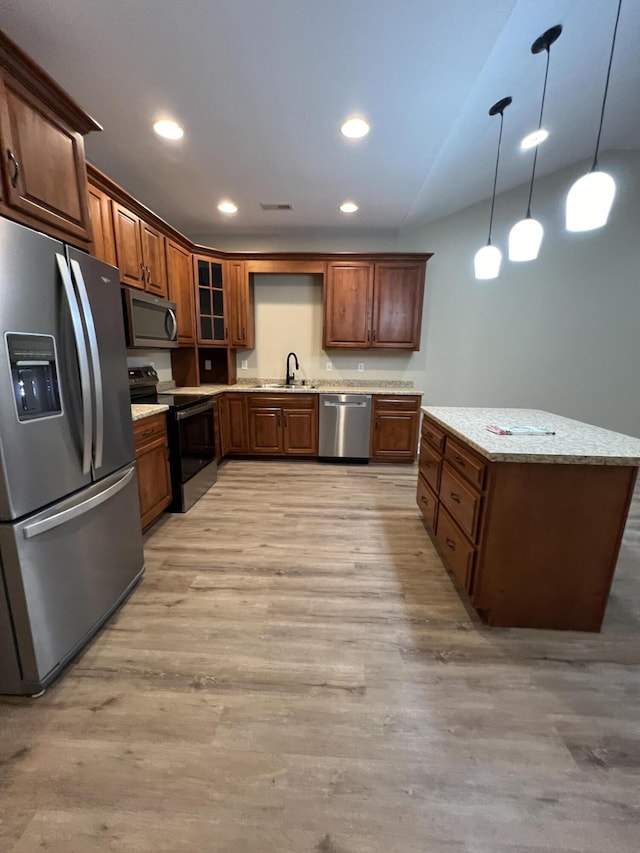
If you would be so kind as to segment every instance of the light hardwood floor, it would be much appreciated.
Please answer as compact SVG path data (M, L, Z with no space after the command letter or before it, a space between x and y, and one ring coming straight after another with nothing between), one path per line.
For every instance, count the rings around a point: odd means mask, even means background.
M146 537L147 575L126 605L63 678L39 700L0 699L0 850L13 852L184 851L227 853L438 853L442 851L582 851L626 853L640 848L640 499L634 502L603 632L599 635L485 628L465 609L427 536L415 504L415 466L342 466L300 462L231 461L221 469L217 485L185 516L169 515Z

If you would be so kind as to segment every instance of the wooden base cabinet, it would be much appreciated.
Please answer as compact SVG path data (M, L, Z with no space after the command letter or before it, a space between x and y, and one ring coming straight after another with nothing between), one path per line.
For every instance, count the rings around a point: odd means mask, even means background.
M370 458L377 461L411 462L416 458L418 437L420 396L408 395L398 396L374 395L373 401Z
M312 456L318 454L318 402L317 395L300 394L281 396L254 394L248 396L249 438L249 453L259 455L292 456Z
M249 433L247 417L247 395L242 393L226 393L219 398L218 406L221 442L221 456L223 457L229 454L244 454L249 452Z
M169 464L169 452L167 439L166 418L163 413L135 421L133 427L134 434L141 521L143 532L147 529L159 518L172 500Z
M542 462L490 462L425 415L422 423L417 503L444 562L485 622L492 626L600 631L636 476L636 467Z

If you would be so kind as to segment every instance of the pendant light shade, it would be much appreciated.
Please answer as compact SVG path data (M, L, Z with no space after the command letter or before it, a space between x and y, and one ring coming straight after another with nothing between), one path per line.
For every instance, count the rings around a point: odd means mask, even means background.
M576 232L593 230L601 227L606 224L615 197L616 187L614 179L607 173L596 170L588 173L577 180L572 186L568 194L566 202L566 226L569 231Z
M474 261L475 279L482 280L494 279L498 277L502 259L502 252L496 247L489 244L476 251Z
M488 238L487 245L478 250L475 255L474 263L475 279L480 280L487 280L497 278L501 266L502 254L499 248L491 245L491 237L499 162L504 116L504 111L512 102L512 98L507 96L494 104L489 111L489 116L500 115L500 130L498 140L491 209Z
M527 261L536 259L538 255L544 232L541 223L529 216L514 224L509 235L509 259L512 261Z
M541 223L531 217L531 204L538 153L538 146L536 146L534 155L529 194L526 216L512 227L509 236L509 261L527 261L537 259L544 232ZM541 134L550 58L550 47L558 38L562 31L562 25L556 25L548 30L535 40L531 47L531 54L537 54L546 50L547 58L537 134Z
M622 2L619 0L606 79L598 133L592 167L591 171L577 180L569 191L566 202L566 228L570 231L587 231L599 228L606 224L614 200L616 188L614 179L608 174L598 170L598 154L616 38Z

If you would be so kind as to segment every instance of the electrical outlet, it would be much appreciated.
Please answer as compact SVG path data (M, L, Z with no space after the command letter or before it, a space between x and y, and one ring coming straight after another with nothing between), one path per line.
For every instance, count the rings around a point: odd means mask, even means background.
M326 371L330 372L331 371L333 370L333 364L331 361L327 361L329 362L326 362Z
M248 369L248 360L242 360L241 363L241 369L245 370Z
M205 370L211 370L212 366L212 364L211 360L205 359Z
M357 372L364 372L364 363L360 362L361 363L357 363Z

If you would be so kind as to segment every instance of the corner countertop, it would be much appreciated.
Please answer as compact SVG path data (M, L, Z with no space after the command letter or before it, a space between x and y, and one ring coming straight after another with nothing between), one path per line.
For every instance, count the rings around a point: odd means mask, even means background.
M199 386L179 387L171 389L170 394L200 394L214 396L226 392L238 392L270 394L272 395L310 393L314 394L327 393L373 394L384 394L422 396L421 392L412 387L392 385L378 385L374 386L354 385L321 385L297 386L293 388L263 388L247 384L222 385L212 384L206 384Z
M486 458L495 462L517 462L635 466L640 465L640 439L577 421L544 411L516 408L425 407L423 412ZM554 431L555 435L497 435L486 430L487 424L508 425L533 425L547 428Z
M150 416L168 411L168 406L161 404L131 404L131 413L133 422Z

